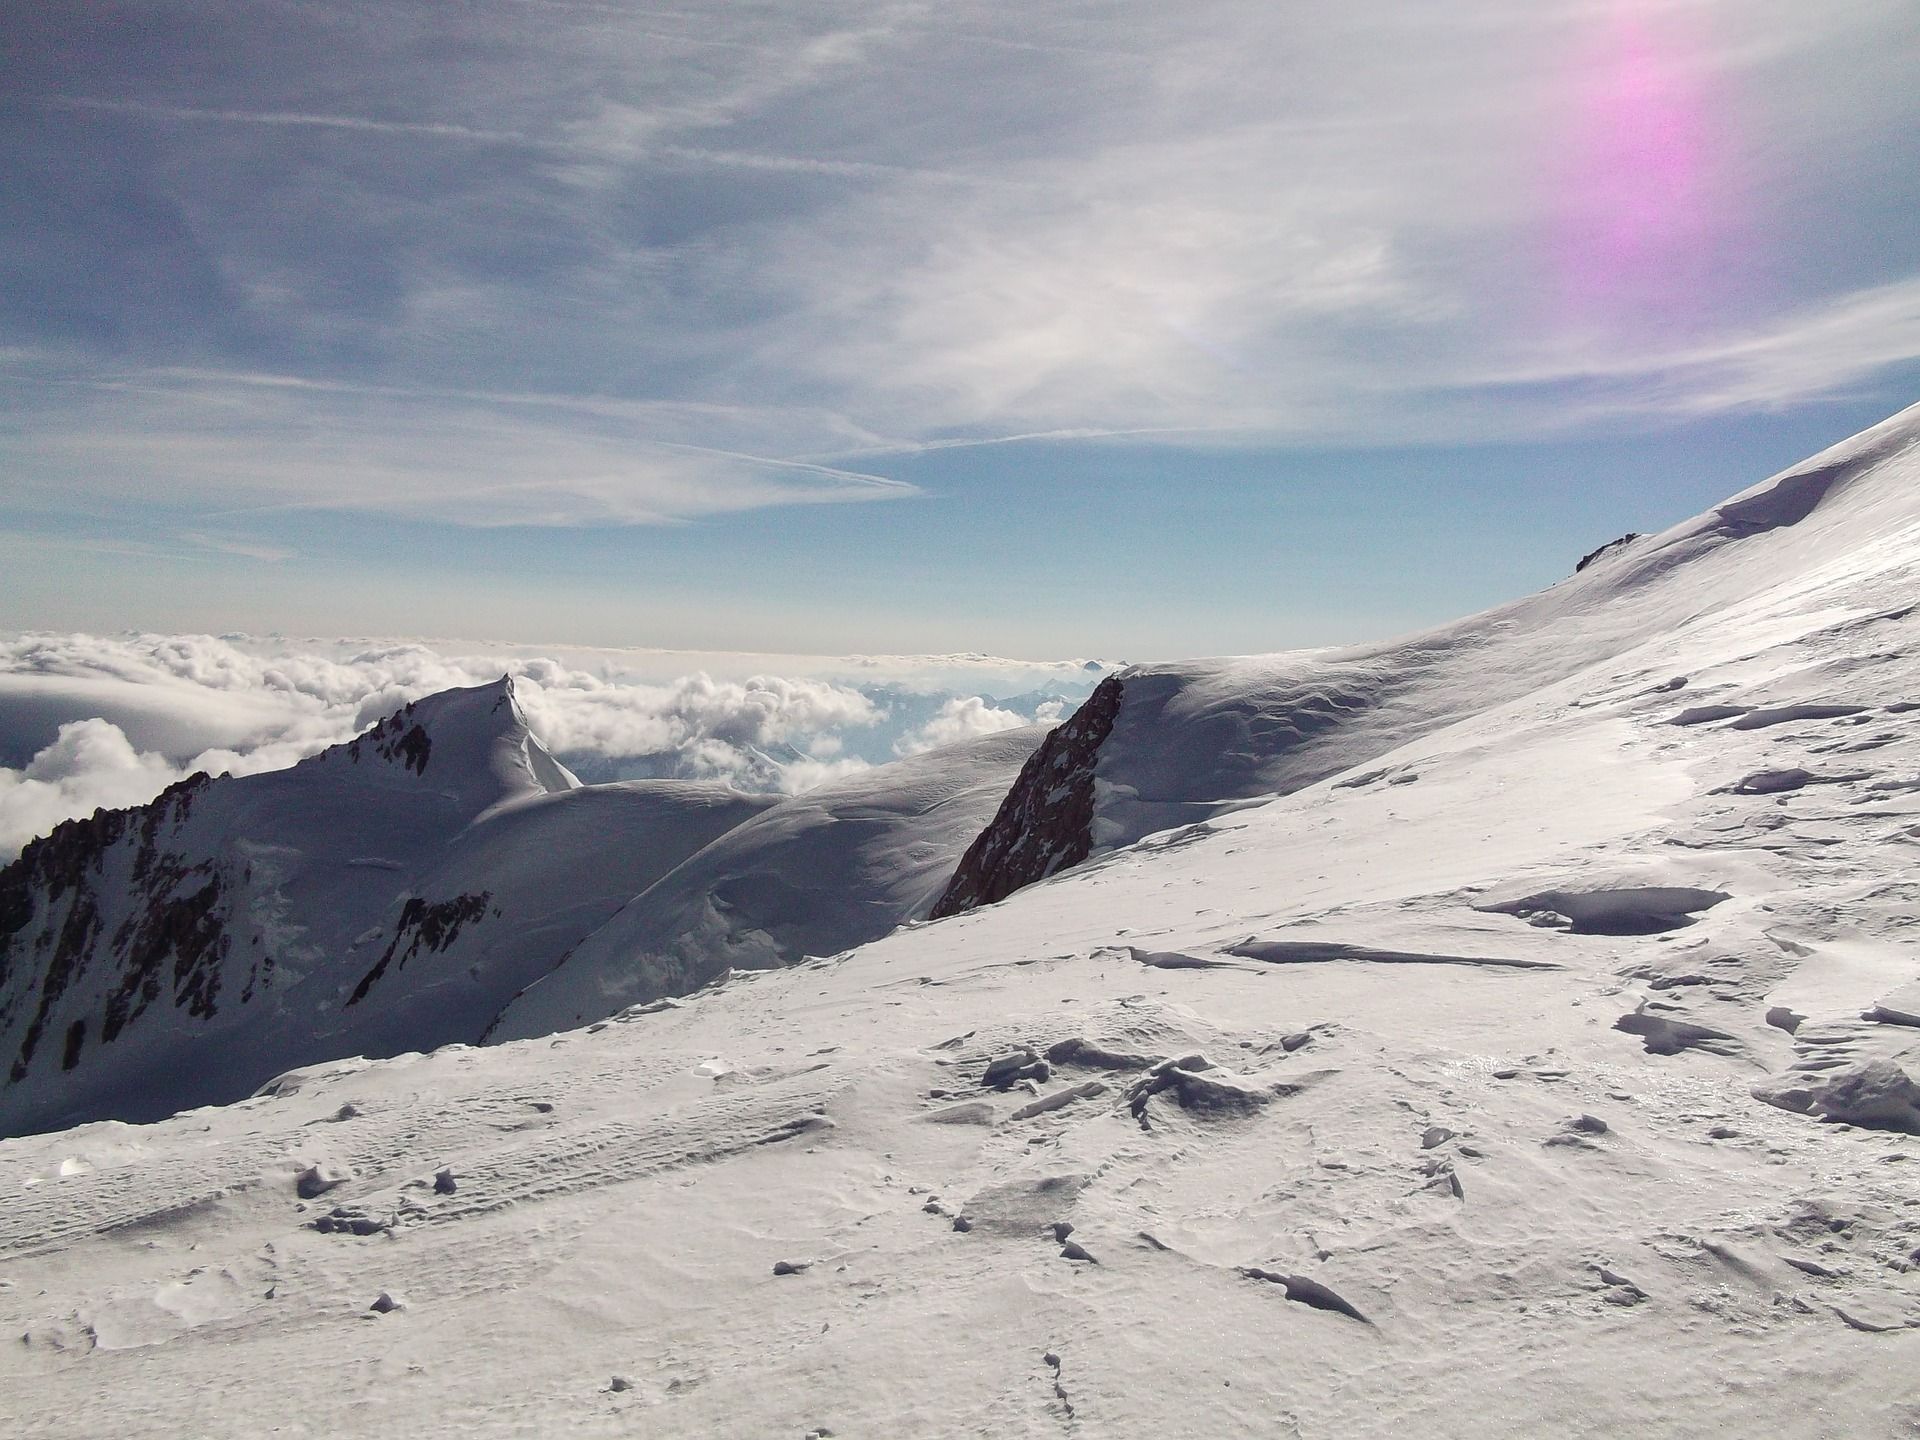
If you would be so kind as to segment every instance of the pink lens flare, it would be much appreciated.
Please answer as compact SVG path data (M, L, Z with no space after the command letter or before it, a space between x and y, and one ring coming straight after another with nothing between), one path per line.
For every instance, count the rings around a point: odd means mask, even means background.
M1667 5L1625 0L1600 21L1589 41L1575 55L1569 80L1569 128L1554 165L1559 187L1555 251L1569 318L1590 325L1640 324L1655 315L1677 327L1704 309L1727 230L1726 216L1714 213L1722 166L1715 84L1703 48Z

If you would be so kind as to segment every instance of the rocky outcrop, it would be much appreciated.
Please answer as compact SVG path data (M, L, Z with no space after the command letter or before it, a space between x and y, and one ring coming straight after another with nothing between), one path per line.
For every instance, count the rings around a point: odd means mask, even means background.
M1083 861L1091 852L1095 770L1099 752L1118 715L1124 687L1118 676L1104 679L1070 719L1053 731L1028 760L989 826L971 844L930 915L937 919L1001 900L1017 890Z
M416 895L406 901L393 939L380 959L360 980L346 1002L349 1008L364 1000L371 989L397 960L401 970L422 951L436 953L451 946L464 925L483 919L487 914L492 892L483 891L476 894L464 894L442 902L429 902Z
M90 1043L109 1046L163 999L188 1020L212 1021L226 1003L247 1003L275 969L273 948L249 911L253 876L244 854L249 821L214 820L209 834L192 825L207 796L217 788L225 805L251 790L284 784L283 777L216 781L201 772L175 784L144 806L104 811L61 824L0 871L0 1032L15 1044L4 1084L17 1087L48 1057L44 1043L50 1030L63 1032L59 1066L62 1073L79 1067ZM424 776L433 744L410 703L357 738L295 767L317 780L339 757L356 766L365 758ZM409 930L410 911L402 916L398 946ZM359 999L378 973L363 980Z
M419 775L425 774L432 747L431 738L425 728L413 719L415 706L411 702L401 710L377 723L372 729L347 744L347 753L353 762L358 764L364 747L370 746L377 757L390 763L397 761L407 770Z
M1599 547L1585 555L1575 564L1575 574L1583 572L1599 560L1645 537L1642 532L1630 532Z
M189 861L166 848L165 837L188 819L210 777L196 773L138 809L105 810L65 823L30 844L0 875L0 1027L9 1027L28 1003L33 1007L8 1070L8 1084L26 1077L62 998L104 942L121 961L99 1017L98 1038L109 1044L160 995L170 968L174 1003L200 1018L215 1014L226 944L220 913L221 877L212 861ZM84 1016L66 1026L60 1068L71 1071L79 1062L90 1028ZM111 860L125 859L125 876ZM121 916L109 934L107 918Z

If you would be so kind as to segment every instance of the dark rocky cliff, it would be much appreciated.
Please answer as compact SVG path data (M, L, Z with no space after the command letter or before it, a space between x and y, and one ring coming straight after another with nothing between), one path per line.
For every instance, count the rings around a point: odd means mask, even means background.
M1122 699L1122 682L1116 676L1104 679L1073 716L1054 731L1027 761L989 826L971 844L930 915L938 919L1003 899L1013 892L1081 862L1091 852L1095 770L1100 747L1111 731Z
M109 946L119 962L97 1029L98 1040L109 1044L158 997L170 975L173 1003L202 1018L215 1014L227 944L221 921L221 876L215 863L172 854L164 840L186 821L210 778L199 773L173 786L143 808L96 811L92 816L65 822L0 871L0 1027L9 1027L26 1006L32 1009L7 1073L7 1083L22 1081L35 1059L53 1013L76 975L87 967L97 947ZM66 1028L60 1068L70 1071L78 1063L89 1034L86 1017ZM109 861L129 845L124 873ZM29 930L37 916L44 920L36 933ZM120 919L108 932L108 917Z

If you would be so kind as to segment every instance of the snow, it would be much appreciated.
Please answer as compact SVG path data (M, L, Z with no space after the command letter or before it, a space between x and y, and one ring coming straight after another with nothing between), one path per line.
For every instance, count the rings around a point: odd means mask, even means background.
M1361 766L1436 729L1541 690L1615 656L1637 653L1656 665L1663 633L1698 643L1691 629L1717 624L1733 646L1755 644L1845 616L1835 600L1880 574L1882 589L1911 566L1920 537L1920 518L1898 477L1909 473L1920 413L1919 406L1660 535L1640 538L1544 592L1408 639L1347 649L1199 661L1120 672L1126 696L1098 765L1095 845L1115 847ZM1648 672L1649 684L1669 682L1678 668ZM1688 691L1690 716L1701 717L1698 686ZM1740 606L1753 607L1746 624L1726 625Z
M1021 764L1045 736L1042 726L993 732L822 786L762 813L723 836L633 899L573 949L562 964L508 1006L488 1036L498 1040L539 1035L600 1018L616 1009L692 989L727 970L763 969L864 944L929 911L961 851L988 820Z
M144 1126L113 1122L0 1142L0 1410L13 1434L1388 1435L1902 1434L1920 1414L1919 965L1911 946L1920 837L1920 409L1665 534L1633 541L1546 594L1390 647L1135 671L1100 760L1104 852L1003 902L782 967L736 969L674 1004L635 1004L580 1031L305 1069L257 1098ZM784 876L806 831L772 808L721 838L769 830L764 872ZM745 930L786 920L774 885L747 886ZM867 818L849 795L814 821L836 847ZM1766 794L1737 782L1801 768L1833 781ZM692 869L617 925L695 894ZM304 1202L301 1174L352 1176Z

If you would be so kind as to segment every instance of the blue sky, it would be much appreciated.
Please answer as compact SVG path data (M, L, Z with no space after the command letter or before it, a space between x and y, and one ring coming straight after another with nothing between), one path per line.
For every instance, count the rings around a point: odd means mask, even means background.
M1468 0L1444 6L1211 3L912 4L859 0L635 6L555 0L49 3L0 12L0 547L6 627L363 633L816 652L957 650L1144 658L1324 643L1416 628L1553 581L1584 551L1627 529L1657 529L1920 397L1920 12L1909 0Z

